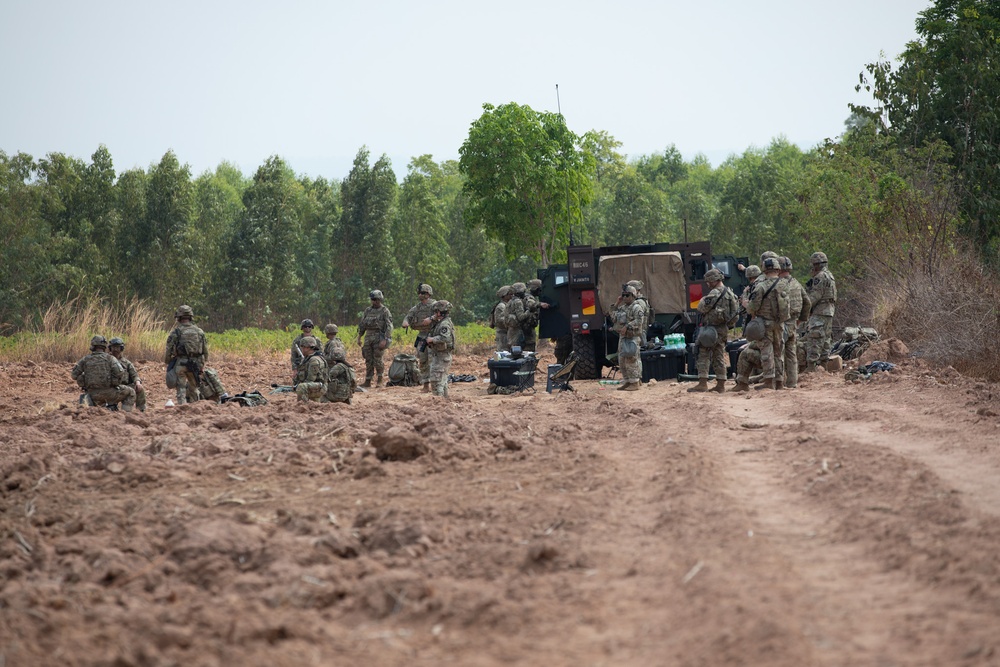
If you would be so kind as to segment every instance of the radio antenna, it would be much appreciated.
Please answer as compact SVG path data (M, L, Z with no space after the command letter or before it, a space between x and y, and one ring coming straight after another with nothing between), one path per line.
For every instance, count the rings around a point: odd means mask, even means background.
M569 229L569 242L570 246L574 246L573 230L570 218L569 176L568 170L567 168L565 188L566 194L566 211L567 225ZM559 93L559 85L555 83L555 87L557 99L557 109L559 116L566 125L565 119L561 112L561 103Z

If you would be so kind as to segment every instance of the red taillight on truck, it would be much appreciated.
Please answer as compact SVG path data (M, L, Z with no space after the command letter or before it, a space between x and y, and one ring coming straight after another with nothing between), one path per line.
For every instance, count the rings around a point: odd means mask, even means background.
M693 283L688 286L690 306L691 309L696 309L703 296L703 286L699 283Z
M596 315L596 294L594 290L582 290L580 294L581 298L582 314L585 315Z

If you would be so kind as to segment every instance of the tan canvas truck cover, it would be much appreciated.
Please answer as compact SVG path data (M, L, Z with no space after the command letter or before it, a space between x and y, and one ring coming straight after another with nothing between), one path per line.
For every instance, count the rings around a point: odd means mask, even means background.
M640 280L644 283L643 294L647 299L654 313L682 313L689 308L684 276L683 262L679 251L641 254L601 256L600 260L598 288L599 298L603 312L610 313L616 300L621 294L622 285L631 280Z

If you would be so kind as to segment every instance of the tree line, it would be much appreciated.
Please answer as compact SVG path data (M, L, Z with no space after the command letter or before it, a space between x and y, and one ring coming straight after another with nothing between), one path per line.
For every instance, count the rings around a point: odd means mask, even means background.
M874 97L872 107L853 106L841 136L805 150L779 137L765 147L751 147L714 168L703 155L686 161L673 145L655 154L626 158L615 138L603 130L574 134L561 116L514 103L484 106L455 160L436 162L430 154L412 158L401 181L384 155L373 160L366 146L359 149L350 172L341 180L299 175L279 156L270 157L249 177L228 162L197 176L171 150L149 168L116 172L109 151L101 145L87 161L56 152L44 157L0 152L0 325L6 331L32 327L47 305L71 298L142 299L169 315L180 302L190 304L208 329L287 326L304 317L353 324L376 287L399 318L416 299L416 285L425 282L454 304L457 323L486 318L498 286L532 277L537 266L563 261L568 242L604 245L707 239L720 251L753 256L777 248L804 268L812 251L824 250L850 298L852 281L872 275L904 281L911 270L932 276L961 249L973 248L985 270L1000 264L1000 190L997 186L1000 9L986 0L940 0L917 17L918 36L893 67L887 62L869 64L858 80Z

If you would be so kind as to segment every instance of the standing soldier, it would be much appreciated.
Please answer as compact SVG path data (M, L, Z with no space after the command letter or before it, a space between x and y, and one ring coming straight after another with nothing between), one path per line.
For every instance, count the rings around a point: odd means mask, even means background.
M523 349L527 351L535 351L537 343L537 328L540 317L540 310L550 306L541 300L541 291L542 281L536 278L529 281L526 285L527 292L524 298L526 316L522 323L522 329L524 336L524 342Z
M338 336L339 327L333 323L328 323L324 328L324 332L328 338L324 348L324 357L331 368L336 361L346 360L346 347L343 342Z
M109 351L111 355L117 359L125 371L127 376L127 380L124 384L132 388L135 394L135 405L142 412L146 412L146 396L145 391L136 369L132 362L123 356L123 352L126 344L122 338L116 337L109 340Z
M644 283L639 280L630 280L627 284L635 288L637 293L637 302L643 310L643 319L640 336L642 350L647 348L647 331L651 317L652 310L646 297L643 293Z
M297 372L299 366L304 359L304 355L300 348L300 344L302 339L307 336L311 336L314 326L312 320L307 318L302 321L300 327L301 331L295 338L291 347L291 361L293 380Z
M831 347L832 324L837 298L835 279L827 268L828 262L827 256L822 252L816 252L811 256L812 276L806 286L811 305L806 331L805 347L806 351L806 367L804 372L813 372L818 364L827 364Z
M299 401L307 402L311 400L317 402L326 401L325 395L327 390L328 368L326 360L321 352L318 340L310 335L301 339L299 345L304 357L297 370L295 390Z
M201 372L208 359L208 349L206 336L200 328L193 324L193 311L189 305L180 305L175 314L177 325L168 336L165 355L165 363L173 366L177 376L176 397L176 404L181 405L199 400L200 396L198 390Z
M514 347L522 347L523 337L524 337L522 323L527 317L524 299L526 290L526 283L518 282L514 282L511 287L512 295L510 300L507 304L507 343L511 349Z
M789 318L784 325L785 334L784 347L784 387L788 389L797 387L798 374L797 335L797 327L799 323L803 323L808 319L811 303L805 288L790 273L793 267L790 258L783 256L779 258L779 276L786 284L789 303Z
M638 391L641 386L642 366L639 351L640 338L639 334L643 320L643 313L642 308L637 301L637 292L633 286L625 285L622 292L622 300L623 307L617 309L615 313L615 330L619 335L618 362L622 375L622 384L618 389L624 391Z
M699 379L698 384L687 391L692 392L706 392L710 390L707 385L710 367L714 370L717 385L711 390L724 394L727 374L727 358L726 349L729 327L735 324L738 317L739 308L736 296L723 282L724 277L720 270L712 268L707 272L704 277L711 291L701 299L697 309L702 319L702 327L708 327L715 331L714 342L711 346L702 344L702 336L699 336L699 345L697 367Z
M128 377L122 365L114 357L107 353L108 343L104 336L97 335L91 339L90 353L78 361L70 375L86 393L89 405L114 405L121 402L124 410L130 413L135 403L135 391L127 383Z
M509 346L507 340L507 307L511 297L511 287L506 285L499 288L496 294L498 301L491 311L488 321L489 326L495 329L495 343L497 351L509 350Z
M448 397L448 380L449 372L452 361L452 354L456 343L454 326L449 316L452 305L447 300L439 300L434 302L434 324L427 341L430 348L430 381L434 395Z
M358 327L358 345L362 347L362 353L366 367L366 377L363 386L367 388L371 387L372 376L377 373L376 387L383 387L384 362L383 358L385 350L391 341L393 328L391 312L384 304L384 297L382 292L378 289L370 291L371 306L365 309Z
M429 362L426 339L433 324L432 320L433 312L432 287L426 283L418 286L418 303L409 310L402 323L404 330L411 327L417 330L417 337L414 343L419 366L420 381L424 392L430 391L429 380Z
M777 258L767 257L763 264L764 278L756 281L748 307L749 314L762 319L765 327L765 337L761 342L761 359L763 367L764 388L780 390L783 386L783 350L784 323L788 318L788 299L784 284L778 277L780 267Z

